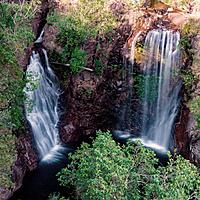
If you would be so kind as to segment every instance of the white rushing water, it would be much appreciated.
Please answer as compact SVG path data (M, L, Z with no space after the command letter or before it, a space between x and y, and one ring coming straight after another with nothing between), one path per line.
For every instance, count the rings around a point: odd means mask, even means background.
M144 46L144 58L142 68L143 66L143 91L141 95L142 96L143 106L142 124L141 137L140 139L144 145L162 151L167 151L169 147L170 139L175 119L179 105L180 100L179 98L179 94L181 87L181 81L177 78L176 74L180 66L180 51L178 47L180 36L178 32L171 31L155 30L151 30L147 35ZM135 48L135 41L133 46L132 44L132 52Z
M57 111L58 99L60 94L60 90L57 78L52 70L49 65L47 53L44 49L43 51L45 58L45 64L42 64L41 59L39 54L34 52L33 53L30 59L30 63L27 69L26 75L27 81L26 87L24 89L27 99L25 106L26 113L26 117L31 127L38 153L41 160L47 160L51 158L53 154L58 151L59 148L61 148L58 130L57 125L59 118Z

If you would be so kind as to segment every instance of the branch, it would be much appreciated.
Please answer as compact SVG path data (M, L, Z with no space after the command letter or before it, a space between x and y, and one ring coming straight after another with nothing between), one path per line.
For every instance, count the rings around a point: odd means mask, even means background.
M66 67L70 67L70 64L66 64L55 62L51 62L50 64L56 65L60 65ZM84 70L92 72L95 70L85 67L83 67L83 71Z
M49 64L58 65L65 66L66 67L70 67L70 64L65 64L56 62L52 62Z

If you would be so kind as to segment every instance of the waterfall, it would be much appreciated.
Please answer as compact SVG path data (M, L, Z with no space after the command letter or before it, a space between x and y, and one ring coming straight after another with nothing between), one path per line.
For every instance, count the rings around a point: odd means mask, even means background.
M27 82L24 91L26 95L26 101L25 105L26 117L29 123L31 128L38 153L41 160L45 160L48 159L61 147L57 125L59 118L57 110L58 101L60 90L57 78L52 70L49 65L47 53L43 48L43 53L46 60L42 63L39 53L33 52L30 59L30 63L27 69L26 76Z
M136 35L132 42L130 56L131 65L128 65L127 59L125 59L124 66L125 73L124 80L126 84L127 92L127 98L121 107L117 124L116 129L113 133L113 136L117 139L123 141L131 140L132 141L140 140L144 146L154 149L157 152L165 154L171 147L173 140L173 128L180 102L179 94L182 86L182 82L178 74L180 67L180 63L181 55L179 47L180 34L177 32L169 30L153 30L148 32L144 43L141 63L136 63L136 53L137 41L141 34L141 31ZM139 69L141 74L135 76L133 72L134 67L137 67L137 72ZM135 101L137 104L137 110L134 106ZM139 83L136 82L139 78ZM133 93L133 87L134 89L134 96Z
M179 94L182 84L180 80L177 75L178 70L180 67L180 51L178 47L180 36L178 32L171 31L155 30L151 30L147 35L145 40L144 49L144 58L142 66L143 70L143 93L141 94L142 98L142 108L143 112L142 117L142 122L141 139L145 146L147 146L163 151L167 151L169 148L170 139L173 127L174 121L176 116L180 101ZM132 48L135 48L135 42L132 46Z

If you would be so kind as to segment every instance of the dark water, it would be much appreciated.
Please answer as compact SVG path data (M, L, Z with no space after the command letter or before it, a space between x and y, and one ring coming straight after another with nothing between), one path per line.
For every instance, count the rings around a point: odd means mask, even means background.
M34 171L30 172L27 173L25 177L23 182L23 186L18 190L10 200L47 200L49 195L52 193L57 192L61 193L63 195L68 196L68 191L65 189L59 186L56 175L62 168L66 167L68 160L67 155L68 153L74 151L71 149L65 148L67 149L63 152L63 157L53 162L55 158L52 159L52 162L40 162L38 166Z
M121 131L117 130L112 132L113 138L116 141L122 144L124 144L128 142L129 141L134 143L134 141L137 141L133 139L138 139L138 136L137 138L132 135L132 134L127 131ZM167 152L168 154L167 150L166 152L161 151L158 149L150 147L148 147L144 145L147 148L155 152L157 159L158 157L159 165L164 166L166 166L169 160L169 158Z
M53 193L57 193L59 192L62 196L69 197L70 191L67 191L66 188L62 188L59 184L57 180L56 174L63 168L66 167L69 162L68 157L68 153L72 152L75 150L73 149L65 148L64 152L59 152L59 158L55 156L51 161L47 162L40 162L38 166L34 171L30 172L27 173L25 177L23 182L23 186L18 190L10 200L48 200L49 195ZM162 165L166 165L168 161L168 157L167 155L153 149L156 154L156 155L159 159L159 164ZM126 143L129 137L129 135L126 136L127 133L124 133L124 137L123 137L115 132L113 132L113 138L117 141L121 143Z

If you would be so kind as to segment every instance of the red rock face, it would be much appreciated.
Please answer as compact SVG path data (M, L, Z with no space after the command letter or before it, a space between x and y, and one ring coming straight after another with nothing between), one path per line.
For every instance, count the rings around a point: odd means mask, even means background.
M119 69L117 70L111 69L104 70L104 74L97 76L94 72L84 71L75 76L69 76L65 88L65 99L66 113L64 119L61 124L61 137L62 141L68 144L77 144L84 140L88 140L89 136L95 135L97 129L106 130L112 130L116 123L116 108L120 103L121 99L123 99L125 94L123 92L119 92L121 73ZM87 67L95 71L95 60L100 60L104 68L114 65L116 66L123 65L123 55L124 45L129 35L131 27L129 24L123 22L113 31L105 35L99 35L95 38L89 38L82 47L87 53ZM50 48L51 44L47 39L49 36L45 33L45 46ZM47 25L47 30L54 29L51 27L49 29ZM113 41L109 41L111 37ZM55 47L56 42L53 42ZM59 47L55 48L59 50Z
M84 72L79 75L75 77L71 77L66 94L67 101L66 103L67 109L66 114L62 123L61 128L61 137L64 142L70 144L78 144L84 140L88 140L90 136L94 136L96 131L100 129L105 131L113 129L116 123L116 112L115 108L120 102L120 96L124 95L118 91L117 86L117 81L119 78L119 74L111 70L107 70L100 79L98 78L88 72Z
M193 129L190 133L190 158L196 165L200 167L200 132L199 130L195 130Z
M176 122L175 127L175 135L176 147L179 153L199 167L200 167L200 131L195 129L195 121L189 108L184 104L183 104L181 109L180 114L178 118L178 122Z
M189 159L189 145L190 141L189 136L189 127L191 126L190 117L191 117L189 108L184 104L183 104L180 111L180 114L178 118L178 122L176 122L175 127L175 141L177 150L188 159Z
M47 21L46 20L50 7L50 2L47 0L43 0L42 3L41 8L40 8L35 16L35 17L32 23L32 28L34 35L35 33L36 38L39 37L39 36Z
M12 167L12 180L14 184L14 187L11 189L6 189L0 188L0 196L1 200L6 200L10 198L16 190L18 190L22 185L23 178L28 170L32 170L36 168L37 166L37 157L35 152L36 152L33 148L31 137L24 133L17 139L16 145L17 147L17 157Z

